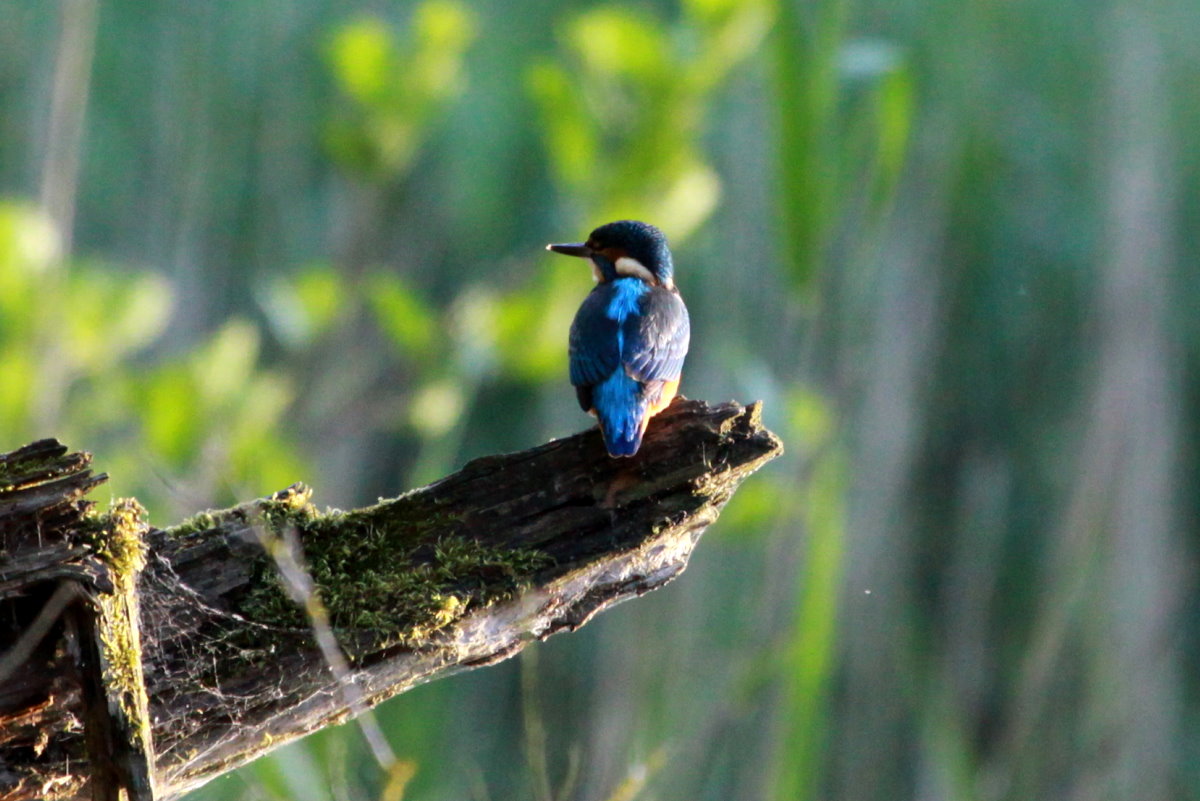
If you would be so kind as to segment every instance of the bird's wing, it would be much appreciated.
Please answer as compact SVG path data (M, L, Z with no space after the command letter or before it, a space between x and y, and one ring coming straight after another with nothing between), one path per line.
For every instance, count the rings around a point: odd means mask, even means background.
M611 284L602 284L594 288L581 305L571 326L569 340L569 362L571 383L577 387L595 385L606 379L616 370L620 363L617 322L608 316L607 309L610 301Z
M686 307L678 293L659 287L655 287L641 296L640 314L627 316L623 324L624 342L622 360L628 373L637 380L645 382L676 379L680 376L690 340L690 323Z

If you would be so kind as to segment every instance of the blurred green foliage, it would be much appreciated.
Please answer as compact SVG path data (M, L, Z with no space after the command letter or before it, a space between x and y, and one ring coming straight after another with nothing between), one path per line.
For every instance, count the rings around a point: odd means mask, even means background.
M752 54L766 36L771 20L771 4L763 0L728 2L712 1L683 3L681 18L668 25L641 8L603 4L571 16L558 33L564 54L538 59L528 72L529 90L537 104L553 173L586 220L653 218L677 240L684 240L711 215L719 196L720 180L700 150L707 107L715 90L734 68Z
M288 381L259 365L259 331L245 321L231 321L186 352L165 360L146 360L144 354L164 335L173 303L170 284L155 274L132 275L111 266L63 261L53 224L32 207L8 203L0 208L0 279L4 324L0 331L0 351L6 390L0 394L0 426L17 437L56 436L69 441L78 437L120 443L109 461L114 494L160 499L164 489L154 473L160 470L182 475L219 473L224 486L214 497L232 500L236 490L296 480L302 469L293 447L277 430L294 392Z
M331 157L343 168L379 181L401 176L410 168L429 129L430 120L461 91L461 64L464 52L475 35L472 16L462 4L443 0L422 3L415 11L408 40L400 42L386 23L377 17L364 17L339 27L328 48L328 61L346 102L342 114L330 121L326 139Z
M320 732L196 793L196 799L551 798L562 787L579 799L1194 798L1200 791L1191 745L1198 725L1194 581L1200 341L1196 326L1199 64L1191 54L1200 16L1189 0L924 4L707 0L641 2L344 4L328 0L242 5L103 3L88 81L54 75L60 27L87 23L35 0L14 0L0 17L0 194L17 199L0 204L0 430L9 446L50 434L94 452L116 495L137 495L160 523L309 480L323 503L352 507L441 476L469 457L558 437L587 425L565 381L565 331L591 280L585 267L541 254L544 242L576 240L609 218L647 218L670 234L695 331L683 391L713 400L761 398L790 455L742 487L680 581L522 659L409 692L377 712L405 767L390 779L375 767L352 727ZM49 217L46 154L71 151L69 115L45 93L75 90L87 98L79 177L72 223Z

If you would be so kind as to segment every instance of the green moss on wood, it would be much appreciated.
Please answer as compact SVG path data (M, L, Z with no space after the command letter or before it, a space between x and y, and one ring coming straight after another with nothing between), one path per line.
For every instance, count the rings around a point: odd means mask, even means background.
M138 575L146 564L146 547L144 535L148 527L145 521L146 510L134 499L123 499L115 502L106 513L92 516L80 536L107 566L113 587L112 592L98 594L98 631L102 649L104 683L110 698L116 700L131 728L144 743L149 744L150 726L141 652L137 588Z
M303 557L334 630L350 652L363 648L374 650L394 644L418 646L455 625L469 611L514 597L551 558L538 551L495 546L452 532L455 520L426 509L417 512L393 501L350 512L317 510L310 502L311 489L298 484L270 498L225 511L201 513L166 531L169 536L183 536L228 525L261 528L261 533L273 538L292 530L302 543ZM236 601L236 612L255 623L290 629L308 628L306 610L285 591L273 560L266 553L254 564L251 588Z
M10 492L28 484L33 479L43 480L47 477L51 477L62 472L64 458L58 454L48 454L39 456L30 456L13 460L0 460L0 492Z
M261 499L224 510L210 510L199 513L163 531L171 538L182 538L193 534L230 526L237 527L255 523L265 518L276 531L286 525L301 525L322 515L311 503L312 489L302 483L297 483L265 499Z

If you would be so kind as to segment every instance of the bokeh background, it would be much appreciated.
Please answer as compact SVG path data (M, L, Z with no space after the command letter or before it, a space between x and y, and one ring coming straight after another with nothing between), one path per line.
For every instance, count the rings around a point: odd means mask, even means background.
M0 448L51 435L94 453L114 496L137 495L160 524L306 480L328 506L357 506L442 476L476 455L522 448L587 427L565 378L565 330L591 282L587 267L541 250L614 218L647 218L669 233L695 330L683 393L713 401L760 399L789 453L746 483L676 583L503 664L416 689L377 710L386 738L413 774L404 799L981 799L1200 799L1200 717L1196 559L1200 493L1200 5L1191 0L588 0L507 2L4 0L0 15ZM398 798L353 725L313 736L195 792L194 800Z

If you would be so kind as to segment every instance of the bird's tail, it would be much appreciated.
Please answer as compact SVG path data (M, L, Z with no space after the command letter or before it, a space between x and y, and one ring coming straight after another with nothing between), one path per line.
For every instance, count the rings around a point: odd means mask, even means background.
M618 370L614 375L596 387L594 395L594 404L601 431L608 453L612 456L633 456L641 445L648 410L641 383L629 376L622 370Z
M601 424L601 432L608 452L612 457L633 456L637 452L641 444L643 433L641 426L637 426L633 432L623 431L610 433L610 429Z

